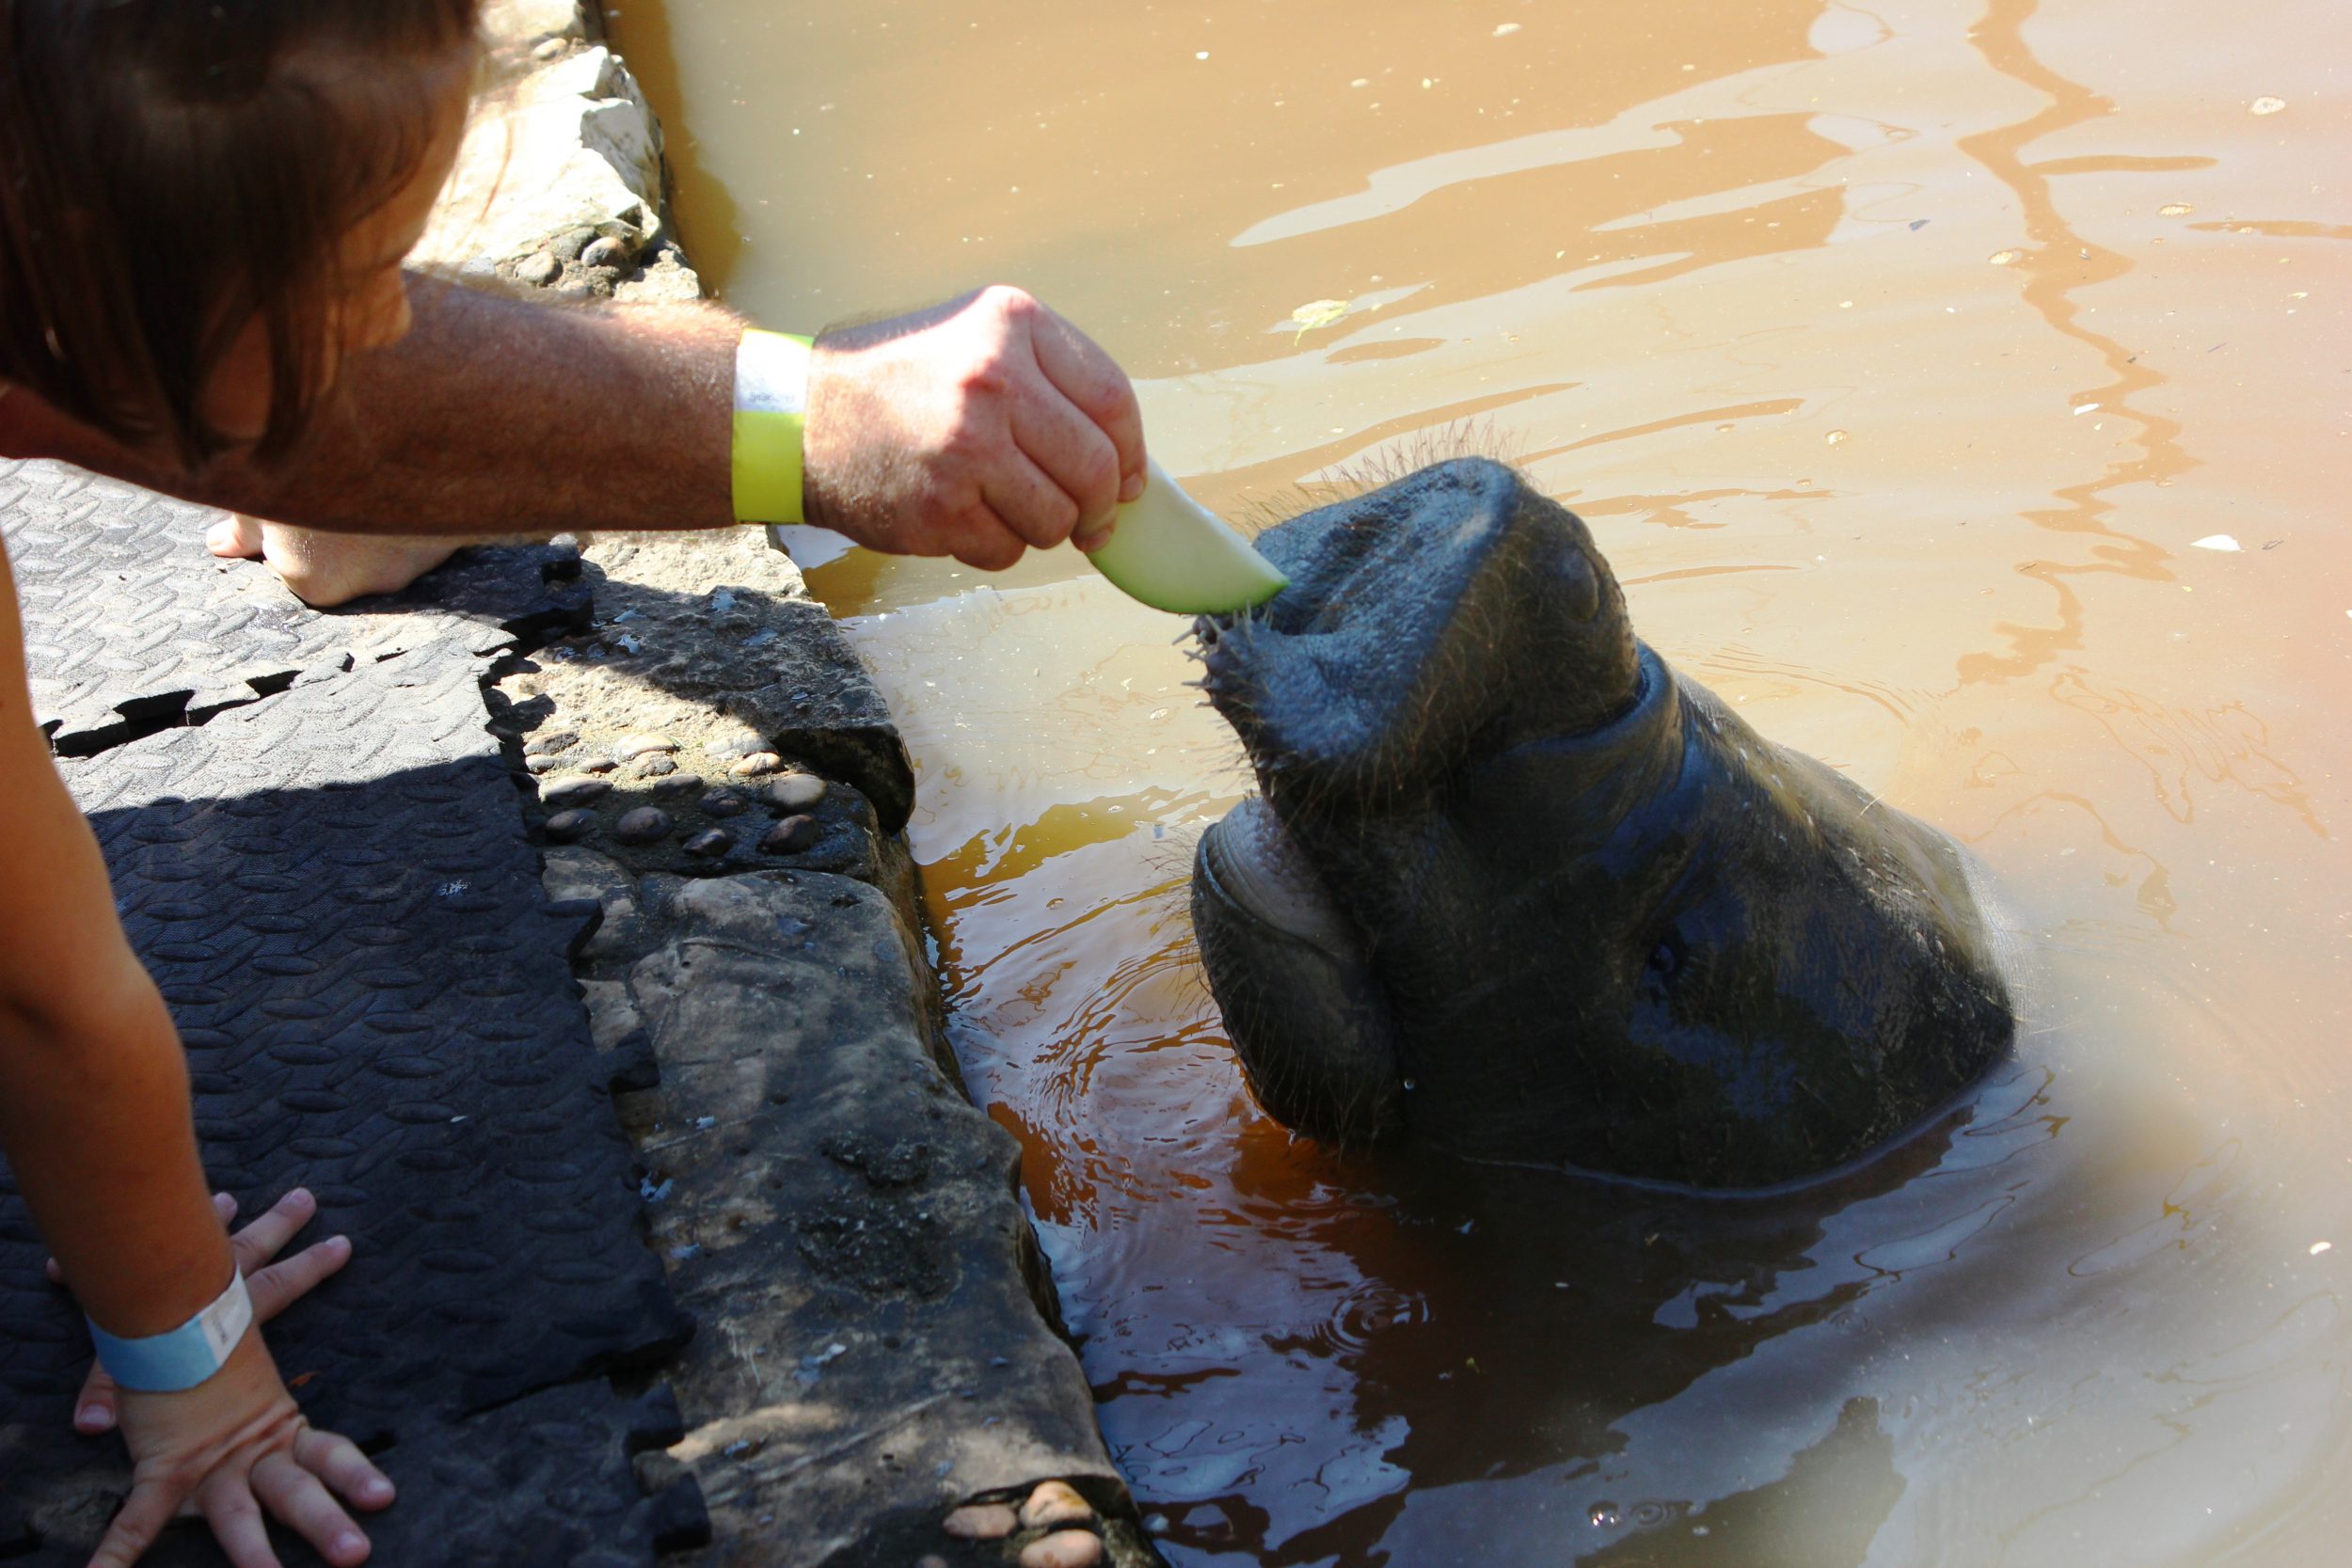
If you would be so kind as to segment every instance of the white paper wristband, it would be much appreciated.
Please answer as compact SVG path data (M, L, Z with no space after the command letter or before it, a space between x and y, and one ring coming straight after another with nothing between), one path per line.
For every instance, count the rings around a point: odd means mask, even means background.
M252 1307L245 1279L239 1271L220 1296L178 1328L158 1335L131 1338L111 1335L92 1322L87 1323L101 1364L121 1387L145 1392L171 1392L194 1387L216 1374L252 1324Z

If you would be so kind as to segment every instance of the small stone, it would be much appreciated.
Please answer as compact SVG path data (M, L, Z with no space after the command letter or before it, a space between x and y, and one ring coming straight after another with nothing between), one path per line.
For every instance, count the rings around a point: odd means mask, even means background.
M602 267L625 270L631 262L629 247L624 241L611 236L602 236L584 246L579 258L583 265L593 268Z
M593 777L575 777L561 780L547 785L540 791L543 804L559 809L583 805L609 793L612 787L609 781Z
M628 762L647 754L675 752L678 748L675 741L659 735L640 733L623 737L612 746L612 755L621 762Z
M760 841L759 847L763 852L773 854L790 854L799 853L814 847L821 837L821 830L814 817L804 815L798 815L782 819L770 829Z
M795 770L787 772L771 782L767 788L767 797L773 805L787 811L805 811L824 800L827 788L825 781L815 775Z
M623 844L650 844L667 835L672 826L668 814L659 808L647 806L632 810L624 815L615 825L612 835Z
M707 740L703 749L711 756L723 759L739 757L768 749L764 737L748 729L722 735Z
M651 786L651 794L660 799L673 799L695 793L703 788L705 781L698 775L683 773L673 773L661 778Z
M523 259L515 265L515 276L518 281L533 286L545 286L558 277L562 270L562 263L549 252L543 250Z
M566 766L564 758L549 755L527 755L523 761L527 771L534 776L548 773Z
M578 743L580 736L576 732L555 731L535 735L524 743L523 751L526 755L549 755L566 751Z
M771 752L756 752L743 757L730 765L729 773L740 777L756 777L778 771L783 766L782 757Z
M595 774L602 774L613 771L618 765L611 756L594 756L581 761L579 765L584 772Z
M1019 1517L1022 1528L1029 1529L1052 1529L1059 1527L1089 1523L1094 1517L1092 1509L1073 1488L1060 1481L1049 1481L1039 1485L1020 1510Z
M710 816L728 817L740 814L749 804L743 797L734 791L723 788L713 791L700 801L701 809Z
M942 1526L946 1534L961 1540L1000 1540L1011 1534L1017 1526L1016 1514L1010 1507L1000 1503L965 1505L949 1513Z
M545 834L550 842L562 844L573 842L582 837L593 829L596 819L594 813L586 810L575 809L561 812L549 816L544 826Z
M600 236L593 227L580 226L564 231L548 244L548 251L562 262L578 261L586 247Z
M559 298L584 298L590 296L594 291L585 270L574 270L554 285L552 291ZM639 651L632 647L631 652Z
M681 847L683 852L699 857L713 857L724 854L731 846L730 836L720 829L708 829L687 839Z
M677 766L673 757L666 753L653 752L637 759L633 772L639 777L657 778L673 774L677 771Z
M1031 1543L1021 1551L1018 1560L1021 1568L1093 1568L1103 1560L1104 1547L1101 1538L1085 1530L1069 1529L1057 1532Z

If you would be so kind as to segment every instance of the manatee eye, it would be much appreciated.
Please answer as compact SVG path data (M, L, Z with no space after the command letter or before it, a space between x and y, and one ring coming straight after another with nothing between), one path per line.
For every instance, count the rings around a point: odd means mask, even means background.
M1675 980L1686 966L1688 956L1687 948L1678 934L1670 932L1659 940L1652 949L1645 964L1645 981L1650 988L1661 990Z

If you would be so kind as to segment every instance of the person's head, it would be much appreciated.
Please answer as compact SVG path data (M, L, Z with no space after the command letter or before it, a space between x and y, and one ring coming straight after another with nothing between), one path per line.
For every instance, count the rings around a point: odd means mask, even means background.
M395 341L409 324L400 261L420 235L454 154L476 62L479 0L0 0L0 378L127 444L192 469L232 449L274 459L298 443L349 354Z

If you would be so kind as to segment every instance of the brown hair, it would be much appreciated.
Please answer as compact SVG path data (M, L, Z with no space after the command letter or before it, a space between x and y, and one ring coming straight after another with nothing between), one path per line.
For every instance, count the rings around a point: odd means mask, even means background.
M480 0L0 0L0 377L128 445L163 444L194 471L230 444L205 421L200 402L215 370L245 324L258 314L266 324L272 397L258 458L278 457L299 441L333 375L339 308L348 289L341 247L351 228L405 185L427 156L447 87L430 70L474 38Z

